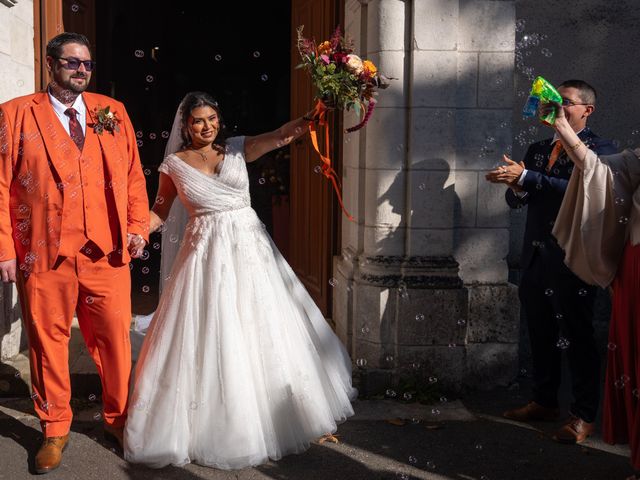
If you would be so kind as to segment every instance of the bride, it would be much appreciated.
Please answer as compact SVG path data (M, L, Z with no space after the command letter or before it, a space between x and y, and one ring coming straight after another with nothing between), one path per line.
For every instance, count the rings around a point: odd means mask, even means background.
M158 307L152 318L137 362L124 438L125 459L155 467L193 463L224 469L238 469L306 450L312 440L337 429L336 425L354 413L350 402L357 394L351 383L351 363L347 352L272 241L250 204L246 164L304 134L309 120L307 116L289 122L272 132L250 137L223 138L222 118L217 104L207 93L193 92L186 95L177 112L160 175L158 195L151 212L150 230L180 228L181 207L186 221L181 243L176 233L163 232L163 269L173 262L170 274L161 279L164 283Z

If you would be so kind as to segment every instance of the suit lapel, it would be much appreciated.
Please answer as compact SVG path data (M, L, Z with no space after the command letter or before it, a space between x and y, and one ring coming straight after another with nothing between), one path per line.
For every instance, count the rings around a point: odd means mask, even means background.
M120 158L122 154L114 133L104 131L100 134L97 134L94 129L97 118L95 112L99 109L109 106L98 104L98 100L91 93L83 92L83 99L87 108L87 120L84 151L86 155L92 152L105 152L101 156L110 157L113 152ZM107 178L112 178L112 167L111 162L104 161L106 170Z
M79 152L76 146L60 122L52 107L46 92L41 92L33 98L34 105L32 108L33 113L49 156L51 162L59 175L60 179L66 178L65 173L71 169L73 160L78 158Z

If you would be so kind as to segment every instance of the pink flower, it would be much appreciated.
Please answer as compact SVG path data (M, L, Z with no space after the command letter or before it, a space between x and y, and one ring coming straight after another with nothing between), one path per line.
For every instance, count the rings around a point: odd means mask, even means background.
M324 54L322 54L321 56L320 54L320 58L327 66L330 62L330 59L328 55Z

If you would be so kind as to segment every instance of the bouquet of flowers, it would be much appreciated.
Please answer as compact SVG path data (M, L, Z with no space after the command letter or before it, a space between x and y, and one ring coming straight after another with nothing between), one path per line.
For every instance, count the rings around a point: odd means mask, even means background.
M344 38L338 26L330 38L316 46L315 41L304 38L302 32L304 27L300 26L297 30L297 45L302 61L296 68L304 68L309 71L313 84L316 89L316 98L322 105L348 111L353 108L358 115L363 115L361 122L357 125L348 129L347 132L352 132L364 127L371 116L376 103L377 90L389 87L388 79L380 73L374 63L368 60L363 60L353 52L352 42Z

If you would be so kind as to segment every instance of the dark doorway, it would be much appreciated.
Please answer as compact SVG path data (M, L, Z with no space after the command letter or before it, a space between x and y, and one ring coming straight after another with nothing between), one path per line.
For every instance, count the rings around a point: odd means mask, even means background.
M94 55L98 63L96 91L123 101L136 130L150 201L155 197L158 177L157 168L162 161L166 142L178 104L187 92L197 90L209 92L219 101L229 135L251 135L275 129L290 118L291 36L291 0L252 3L228 2L96 0L92 5L95 16L95 32L86 32L95 37ZM288 222L288 211L283 213L282 209L288 206L289 175L288 150L282 149L250 165L252 204L272 235L274 231L272 205L276 208L276 242L286 256L288 235L281 236L282 226L277 222ZM153 234L148 248L149 258L132 262L134 313L149 313L157 305L161 239L159 234ZM78 3L67 1L65 5L65 26L72 31L74 22L80 26L86 23L80 16L88 10L86 1Z

